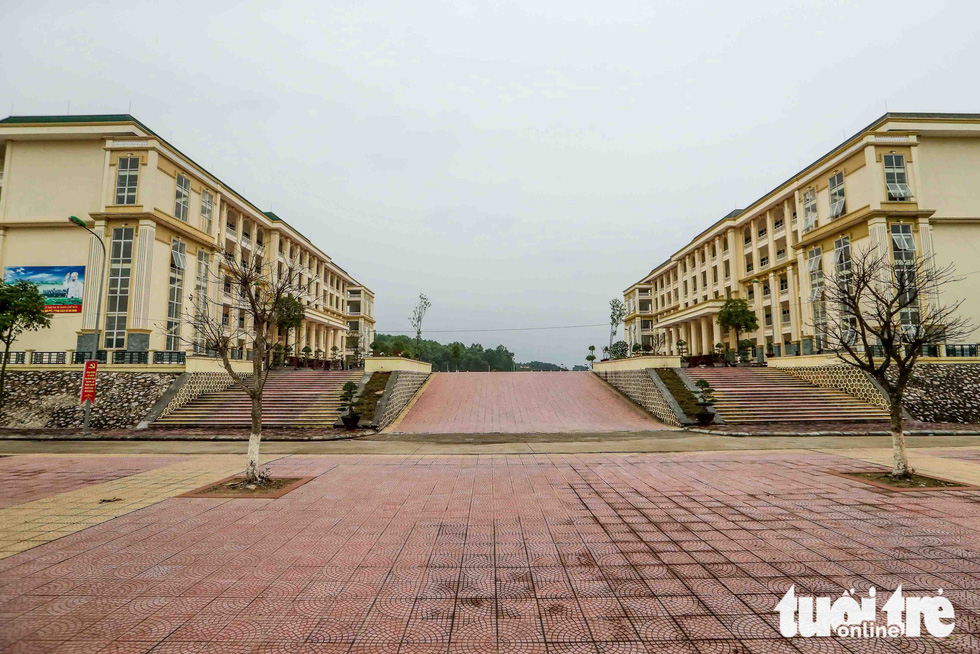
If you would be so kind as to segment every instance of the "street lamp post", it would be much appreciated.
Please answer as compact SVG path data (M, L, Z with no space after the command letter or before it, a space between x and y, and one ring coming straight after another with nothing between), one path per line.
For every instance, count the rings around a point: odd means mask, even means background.
M75 216L70 216L68 221L88 231L95 239L102 249L103 255L103 262L100 271L94 333L94 340L91 355L91 360L97 360L97 355L100 335L99 331L100 323L100 315L104 282L105 268L107 257L107 253L103 240L93 231L89 228L83 220ZM92 399L86 399L84 409L83 435L89 435L90 431L90 423L92 404Z

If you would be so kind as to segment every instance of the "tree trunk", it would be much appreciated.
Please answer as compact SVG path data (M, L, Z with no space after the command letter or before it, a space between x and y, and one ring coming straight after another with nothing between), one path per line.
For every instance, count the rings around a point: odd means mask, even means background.
M251 398L251 429L248 446L246 466L246 480L250 483L257 483L259 480L259 457L260 445L262 434L262 400L261 395Z
M905 435L903 429L902 401L900 396L891 398L890 405L890 415L891 431L893 451L893 468L892 477L903 478L910 476L910 471L906 449Z

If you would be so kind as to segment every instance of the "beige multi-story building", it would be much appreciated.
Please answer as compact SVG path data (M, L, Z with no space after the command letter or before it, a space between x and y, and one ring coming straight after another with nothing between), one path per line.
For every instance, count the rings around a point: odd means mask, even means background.
M7 282L23 279L38 283L54 315L50 329L22 334L13 349L30 354L26 363L68 363L88 357L95 337L97 306L101 295L99 356L115 363L145 363L183 361L187 354L205 354L189 317L205 296L232 333L247 325L247 315L237 312L223 271L228 260L258 263L274 275L298 268L301 299L306 306L304 324L289 337L295 353L309 350L326 354L336 345L342 353L348 328L348 293L352 287L367 291L317 246L273 212L263 211L130 115L94 115L90 116L15 116L0 121L0 262ZM69 216L80 217L104 244L108 262L98 241L82 228L69 222ZM243 338L235 353L236 358L249 358L248 344ZM100 273L104 270L105 283L99 288Z
M356 282L348 286L347 295L347 317L348 333L351 337L345 354L350 358L355 357L354 345L356 342L357 358L362 360L370 351L370 344L375 340L374 293L369 289Z
M824 277L849 267L852 254L869 247L895 259L921 255L938 266L953 265L962 279L945 289L949 299L966 299L960 311L980 328L980 294L976 293L980 270L980 114L887 113L746 208L725 215L623 292L628 313L625 319L627 344L661 344L666 354L710 354L719 343L735 350L734 334L723 333L715 318L727 297L745 298L758 316L760 329L741 337L753 339L756 357L810 354L836 348L827 342L826 321L838 318L825 305L822 295ZM939 347L945 355L976 354L977 330L964 342Z

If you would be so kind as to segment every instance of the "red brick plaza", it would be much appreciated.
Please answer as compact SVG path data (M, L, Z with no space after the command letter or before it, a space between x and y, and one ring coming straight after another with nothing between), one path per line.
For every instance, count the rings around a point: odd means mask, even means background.
M891 492L834 476L829 471L868 469L868 464L834 455L796 451L703 453L674 455L288 456L270 463L271 472L283 476L315 476L314 480L277 500L169 498L0 561L0 652L522 652L883 652L980 652L980 491ZM782 639L773 606L792 584L799 594L839 595L844 588L892 590L900 583L907 593L943 591L956 608L956 629L948 639ZM34 456L0 458L0 475L29 462L41 479L65 459ZM79 471L73 484L99 483L100 457L75 459ZM22 475L2 489L31 482Z

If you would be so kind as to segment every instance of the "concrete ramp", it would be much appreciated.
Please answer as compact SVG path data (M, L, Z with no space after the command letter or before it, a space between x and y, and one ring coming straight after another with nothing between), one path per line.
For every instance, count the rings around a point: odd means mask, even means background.
M386 431L397 433L546 433L644 431L668 428L590 372L473 372L467 373L434 373L424 391L401 419Z

